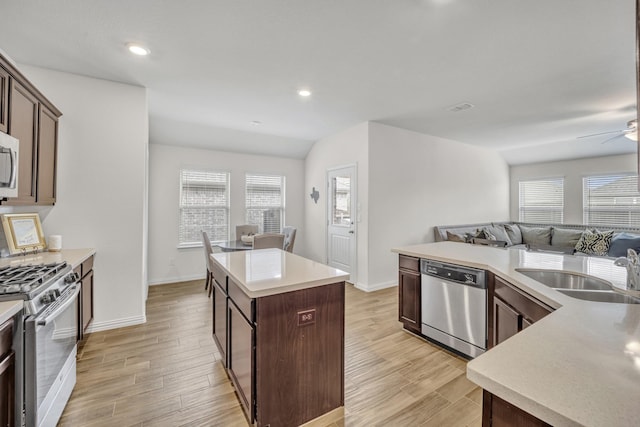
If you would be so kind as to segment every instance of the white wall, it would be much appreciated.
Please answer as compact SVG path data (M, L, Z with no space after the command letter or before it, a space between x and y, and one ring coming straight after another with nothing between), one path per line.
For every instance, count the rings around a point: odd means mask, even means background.
M327 263L326 241L327 237L327 197L328 193L326 175L327 169L346 165L357 164L358 203L360 212L360 218L356 225L357 251L357 276L352 274L351 281L360 286L367 283L368 234L368 168L368 124L366 122L316 142L305 159L305 227L307 231L306 246L306 253L308 257L319 262ZM317 204L309 197L313 186L321 193Z
M510 168L511 195L510 212L511 219L517 221L519 216L518 205L519 181L537 178L564 177L564 224L582 224L583 220L582 211L582 178L589 175L626 172L637 173L637 158L636 154L621 155L583 159L514 166Z
M150 285L201 278L205 277L205 261L203 248L178 249L179 199L179 172L182 167L192 167L226 171L230 172L230 210L231 238L235 237L235 225L245 224L245 173L283 174L286 178L285 186L286 194L285 224L297 227L297 235L293 252L304 256L304 243L307 238L304 223L304 164L303 160L256 155L243 154L156 144L150 144L149 149L149 259L148 272Z
M374 290L397 283L397 255L389 251L393 247L434 241L433 226L507 220L509 211L509 172L508 165L497 152L449 140L376 123L370 123L369 132L369 227L368 290Z
M63 112L59 125L57 188L57 201L54 207L44 209L22 208L42 213L45 235L62 234L64 248L95 248L97 252L95 259L94 320L91 327L92 331L145 322L144 231L147 227L145 213L145 178L147 174L145 159L148 142L148 120L147 93L145 88L28 66L20 65L19 69Z

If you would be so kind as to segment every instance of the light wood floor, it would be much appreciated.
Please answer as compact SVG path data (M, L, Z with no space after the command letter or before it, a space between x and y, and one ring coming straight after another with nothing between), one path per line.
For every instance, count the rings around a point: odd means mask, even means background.
M58 426L248 426L233 389L219 361L219 355L211 337L211 304L205 293L203 280L151 287L149 293L146 324L91 334L79 355L77 384ZM403 331L397 319L397 289L393 288L366 294L347 284L346 290L345 399L345 418L329 427L356 426L481 426L481 390L465 378L465 361Z

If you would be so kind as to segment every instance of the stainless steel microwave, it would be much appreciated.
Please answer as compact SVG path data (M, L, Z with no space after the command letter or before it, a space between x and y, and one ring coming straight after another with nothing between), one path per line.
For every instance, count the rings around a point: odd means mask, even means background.
M19 143L18 139L17 139L0 131L0 197L18 197L18 165Z

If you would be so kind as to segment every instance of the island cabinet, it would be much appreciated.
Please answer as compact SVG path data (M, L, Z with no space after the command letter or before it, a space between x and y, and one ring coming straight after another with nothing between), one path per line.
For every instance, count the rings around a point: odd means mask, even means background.
M58 120L62 113L6 59L0 55L0 131L7 133L19 140L18 181L18 197L3 199L1 204L10 205L53 205L56 199L57 150L58 140Z
M0 326L0 426L13 426L15 413L14 403L15 389L15 354L12 349L13 333L13 319L9 319Z
M498 276L489 274L489 348L494 347L552 312L552 308L534 298ZM525 426L529 427L542 426L548 426L548 424L506 401L484 390L483 395L483 418L482 423L483 427L494 427Z
M227 275L216 264L212 268L212 273L213 279L211 284L212 288L213 328L213 337L216 344L219 349L221 356L221 360L225 369L228 365L227 352L227 331L228 327L227 320L228 314Z
M399 321L402 322L404 328L412 332L421 333L421 280L419 262L419 258L412 257L404 255L399 255L399 274L398 278L399 304Z
M226 355L226 369L247 418L251 425L288 427L299 426L326 414L344 410L344 313L346 273L311 261L279 249L263 249L251 251L220 253L211 255L219 269L214 270L214 337L217 345ZM226 302L226 319L221 314ZM226 282L226 296L223 288Z
M75 268L74 271L79 279L77 283L80 285L79 303L78 312L78 336L77 341L81 341L85 338L87 329L94 315L94 303L93 299L94 283L94 271L93 273L94 256L92 255Z

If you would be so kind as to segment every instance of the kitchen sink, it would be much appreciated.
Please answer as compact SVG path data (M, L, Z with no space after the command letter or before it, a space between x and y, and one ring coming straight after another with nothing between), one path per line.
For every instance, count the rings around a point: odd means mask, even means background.
M636 304L640 303L640 299L635 298L612 291L591 291L568 289L556 289L560 292L571 297L579 299L597 302L622 303L627 304Z
M585 290L601 290L612 291L611 285L606 281L594 277L575 274L568 272L552 270L528 269L515 269L520 273L525 275L549 287L556 289Z
M516 271L551 288L568 296L578 299L597 302L602 302L632 304L636 304L640 303L640 299L632 297L615 292L609 282L592 276L585 276L569 272L555 270L533 269L516 269Z

